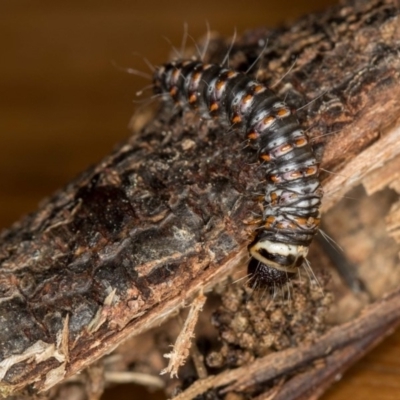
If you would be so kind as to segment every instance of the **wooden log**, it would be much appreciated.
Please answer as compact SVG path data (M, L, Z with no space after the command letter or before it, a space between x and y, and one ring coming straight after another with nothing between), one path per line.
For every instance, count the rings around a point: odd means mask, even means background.
M39 210L16 223L2 234L0 281L2 300L0 311L2 321L0 359L1 394L8 395L24 390L34 393L45 390L89 365L117 346L129 336L139 334L162 322L199 292L208 290L245 262L248 242L254 228L244 223L258 204L249 195L257 191L262 178L251 151L243 148L243 139L236 131L225 135L217 125L201 123L193 114L178 115L163 107L155 117L109 156L42 204ZM271 31L263 29L250 32L238 39L230 56L230 66L244 70L262 49L260 41L270 38L256 77L271 84L290 71L275 88L293 106L299 108L311 101L311 105L297 111L315 144L323 168L336 174L325 173L324 186L327 193L323 211L329 210L350 189L369 180L373 173L385 175L385 163L395 162L399 152L400 87L399 82L399 9L396 1L354 1L302 19L291 26ZM206 59L218 62L229 46L229 41L214 38ZM389 224L396 231L396 213Z

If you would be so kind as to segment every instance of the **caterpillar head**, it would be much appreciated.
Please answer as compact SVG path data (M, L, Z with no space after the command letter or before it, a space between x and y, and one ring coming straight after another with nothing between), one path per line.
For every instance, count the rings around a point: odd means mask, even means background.
M301 245L294 245L278 242L274 242L264 239L258 239L249 246L249 251L252 258L248 265L248 274L251 275L250 283L255 286L260 287L278 287L283 285L295 275L305 259L308 251L308 247Z

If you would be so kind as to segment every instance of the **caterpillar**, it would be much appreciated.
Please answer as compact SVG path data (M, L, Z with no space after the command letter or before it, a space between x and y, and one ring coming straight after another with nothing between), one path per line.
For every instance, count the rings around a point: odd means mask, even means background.
M305 261L310 243L317 232L320 220L320 206L323 193L319 179L319 167L306 134L301 128L298 120L286 103L280 100L270 88L245 74L216 64L206 64L200 61L180 60L157 67L153 76L154 93L164 95L180 107L196 110L202 118L217 118L222 125L236 128L245 134L249 145L257 152L259 159L265 167L266 182L262 222L253 241L248 246L250 258L247 271L254 286L270 287L281 286L294 276Z

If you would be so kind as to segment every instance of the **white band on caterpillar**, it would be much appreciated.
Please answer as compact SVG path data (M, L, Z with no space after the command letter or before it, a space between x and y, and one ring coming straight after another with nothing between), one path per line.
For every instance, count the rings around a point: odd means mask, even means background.
M308 247L300 245L295 245L277 242L273 242L266 240L260 240L253 245L249 250L251 256L266 265L271 266L279 270L291 273L297 272L298 268L296 264L299 257L306 258L308 251ZM294 262L292 266L284 266L272 261L261 255L260 250L263 250L271 254L276 254L282 256L287 256L291 255L295 258Z

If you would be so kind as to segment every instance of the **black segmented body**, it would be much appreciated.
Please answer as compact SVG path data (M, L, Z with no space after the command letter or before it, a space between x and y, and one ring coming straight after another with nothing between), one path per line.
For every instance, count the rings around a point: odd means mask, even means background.
M263 221L254 240L249 246L251 258L248 268L253 283L258 286L278 286L286 282L304 262L311 241L318 229L319 221L319 209L323 192L318 178L319 168L306 135L302 130L297 119L286 104L277 97L272 90L245 74L213 64L206 64L196 61L180 61L166 64L158 68L154 76L155 93L165 94L177 104L184 108L196 109L203 118L217 117L223 125L235 127L244 132L250 144L256 151L265 168L267 185L265 191Z

